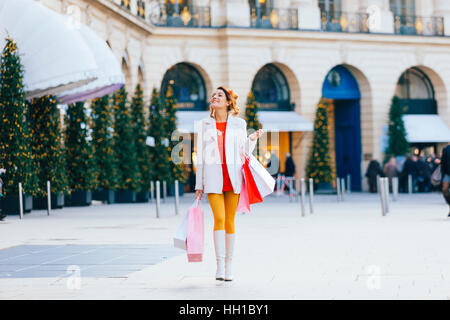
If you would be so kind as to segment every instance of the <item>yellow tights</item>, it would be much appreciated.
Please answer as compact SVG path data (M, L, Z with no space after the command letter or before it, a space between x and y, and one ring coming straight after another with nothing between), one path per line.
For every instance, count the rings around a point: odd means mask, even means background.
M213 212L214 218L214 231L221 230L225 230L225 232L231 234L235 233L235 229L234 222L239 198L239 194L236 194L232 191L226 191L221 194L209 193L207 194L209 202Z

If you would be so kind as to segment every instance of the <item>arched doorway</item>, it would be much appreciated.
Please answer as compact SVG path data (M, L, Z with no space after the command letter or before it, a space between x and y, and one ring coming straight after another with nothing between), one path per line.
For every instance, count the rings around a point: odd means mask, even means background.
M182 62L174 65L166 71L162 80L160 94L162 99L165 99L169 86L171 86L177 103L177 121L178 129L186 120L190 123L207 116L208 112L207 95L207 88L204 80L210 80L207 76L203 77L201 71L196 67L188 63ZM194 132L190 131L187 136L182 136L181 140L183 141L189 137L190 142L189 144L191 159L190 163L185 163L184 172L187 181L184 187L184 192L193 192L195 188L196 156L196 147L195 143Z
M403 120L404 120L412 153L418 155L429 155L437 153L437 144L441 142L446 142L445 138L441 141L437 134L434 140L433 137L423 135L419 137L417 133L420 128L416 126L414 122L426 122L428 117L434 115L434 122L439 121L438 112L438 104L435 95L435 90L432 82L428 75L419 67L413 67L406 70L400 77L396 85L395 95L400 98L400 102L405 109ZM434 130L438 130L439 124L436 122L436 126Z
M330 119L334 124L334 141L336 172L337 177L347 179L349 175L351 179L351 190L356 191L361 191L361 158L362 153L361 138L361 122L360 103L361 95L358 83L352 73L344 66L340 65L333 68L327 75L322 87L322 93L323 97L332 101L334 117Z
M161 95L163 98L166 96L169 85L172 86L177 103L177 110L206 110L207 105L206 100L206 86L203 77L197 69L188 63L178 63L170 68L164 75L161 86Z
M285 164L287 152L292 154L292 130L277 125L277 118L293 116L286 113L291 110L291 99L290 86L284 73L274 62L263 66L256 74L253 80L251 90L254 95L258 108L258 119L266 131L266 135L260 140L259 159L264 165L268 165L269 159L271 167L270 171L273 176L285 173ZM264 123L272 122L274 127L270 128L266 128Z

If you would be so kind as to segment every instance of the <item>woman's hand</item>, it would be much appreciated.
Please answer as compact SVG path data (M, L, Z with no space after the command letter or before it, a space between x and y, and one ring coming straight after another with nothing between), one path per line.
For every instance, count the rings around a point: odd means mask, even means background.
M258 130L251 135L250 134L250 139L254 141L255 140L259 138L263 135L264 131L263 129L260 129Z
M202 199L203 191L203 190L196 190L195 197L195 198L199 198L200 201Z

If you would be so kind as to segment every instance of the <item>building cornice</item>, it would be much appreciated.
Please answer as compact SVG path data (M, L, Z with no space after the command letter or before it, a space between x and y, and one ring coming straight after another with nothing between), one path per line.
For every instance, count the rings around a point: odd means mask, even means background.
M450 37L428 36L414 36L391 34L367 33L355 33L333 32L286 30L273 30L267 29L245 28L184 28L162 27L154 27L153 32L153 36L194 37L192 38L205 37L209 37L242 39L246 39L250 38L270 41L277 40L302 40L336 42L344 41L371 44L376 43L405 45L409 44L414 45L450 45Z
M105 8L110 12L126 20L133 25L138 29L139 29L148 35L152 34L154 27L149 23L144 21L140 18L134 15L123 8L119 5L115 3L111 0L85 0L90 3L100 5Z

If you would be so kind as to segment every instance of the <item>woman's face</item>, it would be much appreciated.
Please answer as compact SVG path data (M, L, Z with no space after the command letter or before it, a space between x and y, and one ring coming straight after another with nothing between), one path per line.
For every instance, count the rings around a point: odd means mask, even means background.
M225 94L223 90L219 89L217 89L213 94L210 100L210 107L211 107L217 110L218 109L222 109L227 110L228 102Z

